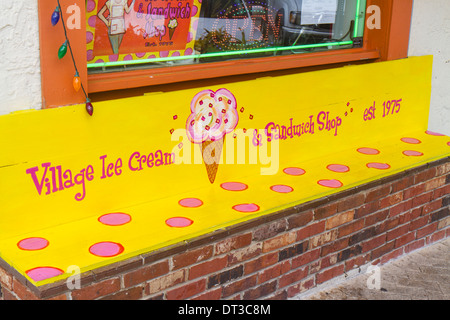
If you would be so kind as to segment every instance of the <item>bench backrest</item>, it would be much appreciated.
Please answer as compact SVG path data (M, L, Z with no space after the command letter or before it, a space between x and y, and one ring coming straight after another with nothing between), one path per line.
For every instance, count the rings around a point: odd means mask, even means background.
M198 188L207 188L248 175L271 174L272 170L311 159L324 157L348 148L375 146L380 140L414 131L427 129L431 84L432 57L427 56L389 62L377 63L231 83L219 87L190 89L94 103L94 115L90 118L83 105L36 111L22 112L0 116L0 227L10 219L22 218L24 231L31 230L37 220L49 225L103 213L118 211L122 208L179 194ZM239 119L235 131L226 133L222 157L214 184L209 181L201 156L201 144L192 144L186 134L187 120L191 113L191 102L198 93L210 90L215 93L223 87L235 97ZM0 238L14 235L14 229L1 233Z

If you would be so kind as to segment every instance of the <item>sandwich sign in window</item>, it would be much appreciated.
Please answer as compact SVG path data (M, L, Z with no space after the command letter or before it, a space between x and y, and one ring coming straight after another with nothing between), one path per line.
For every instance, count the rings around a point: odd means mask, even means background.
M87 48L88 68L90 73L118 71L125 69L142 68L213 62L234 59L260 57L278 55L290 55L311 52L359 47L363 35L366 0L323 0L319 1L307 0L144 0L87 0L86 20L87 26Z

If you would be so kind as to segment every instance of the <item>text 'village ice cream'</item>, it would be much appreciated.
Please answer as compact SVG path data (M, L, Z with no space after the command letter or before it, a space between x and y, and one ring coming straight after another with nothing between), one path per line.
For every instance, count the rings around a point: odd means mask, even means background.
M225 135L233 131L237 126L239 119L236 100L233 94L229 91L225 89L219 89L218 91L206 90L199 92L193 99L191 103L191 113L187 120L186 125L187 136L192 143L201 145L202 154L205 164L210 182L214 182L217 172L223 145Z

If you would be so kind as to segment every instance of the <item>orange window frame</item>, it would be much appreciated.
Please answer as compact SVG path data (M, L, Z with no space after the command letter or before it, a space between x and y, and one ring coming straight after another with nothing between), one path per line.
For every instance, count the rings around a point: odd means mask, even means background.
M86 45L86 28L83 18L86 14L85 1L77 1L81 11L82 22L80 29L66 30L70 42L81 80L88 94L105 93L115 90L136 88L177 83L176 88L183 88L188 81L246 74L255 74L273 71L326 66L337 64L366 61L382 61L398 59L407 57L412 12L413 0L367 0L367 6L376 5L381 9L381 29L368 29L366 23L362 48L346 49L286 56L277 56L227 61L196 65L191 65L138 70L113 73L88 75L87 68ZM86 99L82 91L75 92L72 87L72 82L75 72L72 60L69 56L59 60L57 54L59 48L65 40L64 30L60 24L56 26L51 25L50 18L57 5L56 1L40 0L38 9L41 57L42 102L44 108L83 103ZM63 17L67 18L67 7L74 3L61 2Z

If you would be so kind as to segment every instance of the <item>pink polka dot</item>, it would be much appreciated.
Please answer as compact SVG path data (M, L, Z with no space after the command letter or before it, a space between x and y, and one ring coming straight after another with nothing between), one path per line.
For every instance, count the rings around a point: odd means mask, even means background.
M112 62L116 62L118 60L119 56L118 54L114 54L109 56L109 61Z
M64 274L64 273L61 269L52 267L36 267L38 268L34 268L27 271L26 272L27 275L36 282L41 281L58 276Z
M45 248L49 245L49 241L43 238L37 237L33 237L31 238L27 238L20 241L17 245L20 249L29 251L40 250Z
M446 145L450 146L450 141L446 143L448 144Z
M343 186L342 182L338 180L334 179L330 180L321 180L317 182L320 185L325 187L334 188L339 188Z
M258 205L251 203L249 204L241 204L233 206L233 209L237 211L247 213L256 212L260 210L260 208Z
M192 32L188 32L187 39L187 43L191 42L193 40L193 36Z
M96 25L97 17L98 16L94 15L88 18L88 25L91 27L95 27Z
M133 59L132 55L128 54L130 55L126 55L123 59L125 61L129 61L133 60Z
M402 138L401 141L405 143L412 144L420 144L421 142L420 140L413 138Z
M195 17L195 15L196 15L198 11L198 7L195 5L193 5L191 13L192 18L193 17Z
M90 0L87 1L87 6L86 8L87 12L90 12L94 10L95 9L95 5L96 5L94 1Z
M94 59L93 50L87 50L87 61L92 61Z
M86 43L90 43L93 39L93 33L89 31L87 31L86 34Z
M243 191L249 188L248 187L246 184L238 182L227 182L222 184L221 183L221 187L226 190L229 191Z
M184 53L185 56L188 56L193 54L193 50L191 48L187 48Z
M271 186L270 189L275 192L282 193L289 193L293 191L294 189L292 187L285 185L273 185L275 186Z
M169 51L160 51L159 55L160 55L161 58L166 57L168 57L169 53Z
M109 213L111 214L106 214L98 218L98 221L106 225L111 226L119 226L124 225L130 222L131 220L131 216L127 214L123 213Z
M174 218L167 219L165 222L168 226L178 228L182 228L187 227L193 224L194 222L190 219L183 217L172 217Z
M405 150L407 151L403 151L403 154L407 156L423 156L423 153L421 152L416 151L412 150Z
M294 167L284 168L283 172L289 175L296 176L300 176L304 174L305 174L305 170L304 170L300 168Z
M360 148L356 150L359 151L357 152L367 155L376 155L380 153L380 151L376 149L370 148Z
M141 53L136 53L136 56L139 58L143 58L144 57L146 53L144 52L139 52Z
M203 205L203 203L200 199L194 198L186 198L181 200L180 199L179 204L182 206L188 208L194 208L199 207Z
M336 164L332 164L327 166L327 169L334 172L343 173L348 172L350 170L348 166L344 165Z
M442 134L438 133L426 130L428 131L424 132L429 135L436 136L445 136Z
M377 169L381 170L385 170L391 168L391 166L389 164L385 163L368 163L365 165L369 168Z
M112 257L116 256L120 254L124 251L124 247L121 244L113 242L100 242L93 245L89 248L89 252L94 255L96 256L103 257Z

